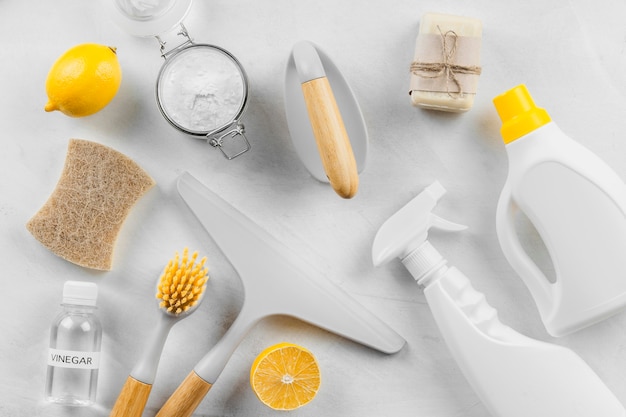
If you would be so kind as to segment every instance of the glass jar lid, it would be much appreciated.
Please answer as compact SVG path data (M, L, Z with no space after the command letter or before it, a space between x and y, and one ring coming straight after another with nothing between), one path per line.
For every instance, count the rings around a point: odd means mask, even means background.
M189 11L193 0L103 0L106 6L112 19L125 31L130 34L136 36L148 37L157 36L169 31L178 25L185 17Z

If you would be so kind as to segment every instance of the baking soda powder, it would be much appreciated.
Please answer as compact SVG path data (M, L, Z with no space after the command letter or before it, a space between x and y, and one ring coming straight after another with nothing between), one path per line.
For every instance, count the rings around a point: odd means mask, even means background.
M184 130L196 133L208 133L232 123L238 115L244 103L245 94L244 81L240 68L232 59L220 50L209 46L199 45L185 49L169 59L164 67L159 81L158 94L160 103L166 116L175 124Z

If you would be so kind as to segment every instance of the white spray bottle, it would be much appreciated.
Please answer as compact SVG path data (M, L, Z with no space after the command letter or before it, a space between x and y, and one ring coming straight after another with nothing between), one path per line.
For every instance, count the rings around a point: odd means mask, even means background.
M520 85L497 97L493 101L503 123L501 130L509 160L509 173L498 204L496 221L498 237L505 257L530 290L548 332L554 336L562 336L598 322L626 308L626 186L620 177L599 157L564 134L543 109L536 107L525 86ZM516 232L515 221L518 210L522 211L533 224L545 244L555 269L556 280L552 284L525 251Z
M422 288L436 322L452 354L468 381L493 417L580 417L598 416L607 417L625 417L626 411L618 400L588 365L574 352L564 347L531 339L502 324L497 317L497 312L487 303L483 294L476 291L466 276L455 267L448 267L446 261L428 241L427 236L430 228L452 231L462 230L466 227L445 220L433 214L432 210L446 190L436 181L384 223L377 234L373 246L373 262L377 266L399 257Z

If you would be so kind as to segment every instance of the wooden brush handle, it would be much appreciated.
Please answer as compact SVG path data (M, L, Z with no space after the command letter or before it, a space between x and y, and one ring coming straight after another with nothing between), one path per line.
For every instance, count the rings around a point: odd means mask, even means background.
M135 379L129 375L121 391L111 412L110 417L141 417L149 396L152 386L151 384L146 384Z
M201 378L192 370L176 390L169 398L155 417L190 417L201 402L212 386L212 385Z
M351 198L356 194L359 180L357 166L349 138L346 130L337 104L327 77L321 77L302 83L302 89L312 127L325 172L331 185L338 195L344 198Z

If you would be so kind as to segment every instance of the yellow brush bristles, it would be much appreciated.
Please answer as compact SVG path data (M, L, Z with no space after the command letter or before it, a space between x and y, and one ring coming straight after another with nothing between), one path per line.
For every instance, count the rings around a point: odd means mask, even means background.
M160 308L165 308L169 313L177 315L186 311L196 304L203 294L208 277L208 269L204 267L207 258L203 257L198 264L195 263L199 253L194 252L189 260L188 248L184 248L182 259L181 260L177 251L174 259L171 259L165 268L158 284L157 298L162 300L160 304Z

